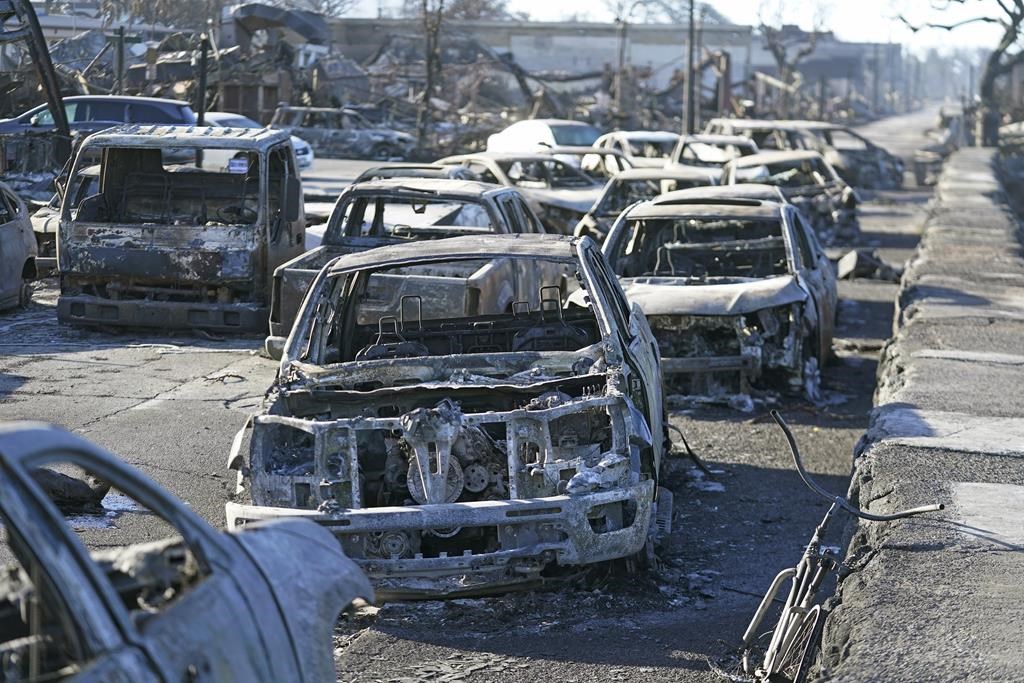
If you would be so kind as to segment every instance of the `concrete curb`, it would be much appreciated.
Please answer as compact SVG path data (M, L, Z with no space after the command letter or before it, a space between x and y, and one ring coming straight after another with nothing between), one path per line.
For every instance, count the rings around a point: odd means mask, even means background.
M1024 390L1024 267L1020 228L998 176L994 149L963 149L950 158L937 185L935 202L920 245L902 280L894 323L894 336L883 352L870 427L858 446L850 497L871 512L884 512L934 502L945 502L946 511L894 523L850 523L846 563L853 571L839 584L839 604L827 621L820 660L825 678L842 681L1018 681L1024 668Z

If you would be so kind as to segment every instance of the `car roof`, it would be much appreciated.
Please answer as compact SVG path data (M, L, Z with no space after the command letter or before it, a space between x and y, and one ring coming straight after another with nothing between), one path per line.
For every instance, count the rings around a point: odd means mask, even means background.
M126 124L105 129L89 136L82 146L143 147L155 147L162 148L171 147L175 144L186 144L197 143L205 147L235 149L246 148L261 149L290 140L289 134L280 130L264 128L240 128L204 126L151 124Z
M683 143L694 142L708 144L732 144L746 146L750 146L753 142L751 138L740 135L712 134L697 133L681 136Z
M90 100L103 101L136 102L170 104L178 106L189 106L191 105L187 102L164 98L159 98L139 96L113 95L78 95L74 96L67 96L62 98L64 102L73 102Z
M806 159L819 159L824 163L824 159L819 152L811 150L795 150L791 151L781 150L775 150L771 151L767 151L731 160L729 163L738 168L744 168L761 165L786 161L794 161Z
M639 167L627 169L612 175L612 181L624 180L683 179L683 180L696 179L706 180L718 174L716 169L696 167L691 167L680 165L674 165L670 167Z
M545 153L536 153L530 152L526 153L510 152L479 152L469 154L449 156L442 159L437 162L445 164L462 163L474 159L487 159L495 161L548 161L552 160L552 155ZM602 150L594 147L593 154L601 154Z
M624 157L624 154L618 150L581 145L555 145L557 146L544 148L537 153L544 155L560 154L571 155L577 155L594 154L603 156L608 155Z
M755 199L727 198L674 198L664 195L658 198L641 203L628 211L627 219L690 217L730 217L752 219L779 219L782 206L781 202Z
M583 126L594 128L596 127L591 124L586 122L573 120L552 118L545 119L525 119L514 123L523 123L528 122L537 123L545 125L560 125Z
M743 129L775 129L784 130L797 128L792 120L763 119L723 118L717 118L708 123L723 125L724 124Z
M441 194L449 196L465 196L466 198L477 199L483 194L497 191L508 192L510 188L478 181L447 178L433 178L401 177L398 178L374 179L360 182L350 186L353 192L399 192L403 190L413 193L420 192L425 195L432 194Z
M741 183L733 185L717 185L702 187L689 188L668 192L654 199L654 203L684 200L707 199L711 204L721 199L756 199L782 202L784 197L777 186L760 183Z
M680 134L668 131L655 131L633 130L627 131L615 131L608 135L616 135L621 136L628 140L650 140L673 141L677 140L680 136Z
M409 261L454 260L480 258L495 258L503 256L568 260L576 260L575 245L581 238L559 235L521 234L499 235L490 234L485 236L461 236L438 240L418 241L380 247L374 249L340 256L328 266L330 274L398 265Z

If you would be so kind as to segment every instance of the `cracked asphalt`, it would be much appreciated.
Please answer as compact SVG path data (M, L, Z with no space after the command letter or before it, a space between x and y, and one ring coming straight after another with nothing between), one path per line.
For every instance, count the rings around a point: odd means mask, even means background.
M781 434L766 413L777 406L792 424L811 471L832 491L846 492L854 445L866 429L880 346L890 336L896 284L876 281L842 282L835 359L823 370L828 405L813 406L791 397L760 397L752 413L675 401L671 418L714 473L707 477L683 457L669 460L665 479L676 500L673 533L660 553L658 568L634 577L615 567L565 577L537 592L450 602L398 603L363 609L339 625L335 638L339 681L696 681L719 680L710 665L727 667L761 594L777 571L794 563L825 508L798 480ZM0 419L39 420L60 424L85 436L134 464L218 527L224 524L223 508L235 481L225 462L235 432L258 406L277 368L258 353L262 338L219 338L77 330L56 324L56 281L37 282L34 303L26 310L0 314ZM930 191L911 189L865 196L862 218L863 242L894 263L908 259L918 239ZM862 130L870 137L904 155L921 143L921 131L932 123L932 111L879 122ZM89 531L88 542L102 546L147 532L147 520L132 520L128 511L109 528ZM352 172L340 162L319 172L329 180Z

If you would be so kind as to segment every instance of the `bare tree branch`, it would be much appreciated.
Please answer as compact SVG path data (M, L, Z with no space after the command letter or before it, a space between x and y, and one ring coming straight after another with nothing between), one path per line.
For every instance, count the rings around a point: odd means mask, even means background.
M988 23L993 23L1003 25L1002 21L993 17L980 16L964 20L951 24L943 24L930 22L918 25L912 23L903 15L901 14L896 16L908 29L915 33L926 28L951 31L964 25L981 22Z

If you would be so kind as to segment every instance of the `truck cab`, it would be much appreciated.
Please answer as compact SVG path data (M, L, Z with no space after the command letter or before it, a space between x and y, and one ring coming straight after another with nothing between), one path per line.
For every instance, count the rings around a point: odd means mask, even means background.
M61 203L57 245L60 288L57 317L62 323L259 333L266 329L269 309L269 288L274 268L302 253L305 227L301 185L291 142L285 132L262 129L127 125L103 131L87 138L77 150L69 178L99 157L99 184L95 193L84 197L65 192Z

